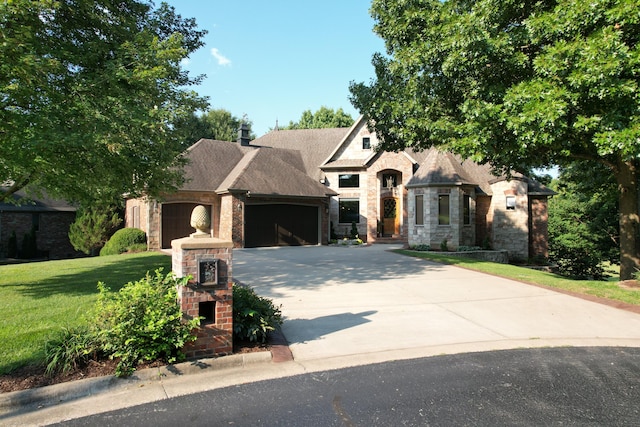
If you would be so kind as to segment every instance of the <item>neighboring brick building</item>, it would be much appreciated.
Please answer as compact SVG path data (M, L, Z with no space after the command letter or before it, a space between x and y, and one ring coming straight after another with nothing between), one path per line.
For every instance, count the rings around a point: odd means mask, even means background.
M75 220L76 208L63 201L44 198L36 200L29 200L20 192L14 195L14 203L0 203L0 258L6 258L9 239L12 233L16 233L18 249L20 249L25 234L34 228L36 233L37 248L41 256L51 259L59 259L70 258L82 255L82 253L75 250L71 244L68 237L69 227Z
M187 183L175 194L166 196L161 202L137 199L127 201L127 227L139 227L147 232L151 249L168 248L172 239L186 236L194 231L186 225L193 206L203 204L212 208L212 236L232 240L237 247L313 244L326 244L332 232L339 237L349 235L354 221L361 239L369 242L394 240L411 244L428 244L437 249L445 238L451 250L463 245L472 246L487 242L495 249L507 249L512 257L525 259L536 254L546 255L546 200L553 192L536 182L516 173L511 180L491 175L489 167L479 165L433 149L422 152L407 150L398 153L376 152L377 136L368 129L362 116L349 128L289 130L274 130L252 141L246 139L247 129L243 130L238 143L201 140L189 148L190 165L185 168Z

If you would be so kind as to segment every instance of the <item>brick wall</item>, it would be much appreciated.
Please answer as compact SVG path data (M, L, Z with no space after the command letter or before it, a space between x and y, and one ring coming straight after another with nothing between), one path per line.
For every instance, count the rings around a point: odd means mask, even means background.
M69 227L75 220L75 212L59 211L31 212L22 212L6 211L0 213L0 258L7 257L8 241L13 231L15 231L19 251L22 244L24 235L29 232L34 224L34 214L39 217L36 221L38 228L36 234L37 248L51 259L62 259L83 256L81 252L75 250L68 237Z
M548 201L547 197L530 197L529 201L530 217L530 232L529 251L531 257L539 255L539 256L548 257Z
M194 278L188 286L178 288L178 296L183 314L187 319L201 316L210 317L209 321L204 321L195 332L197 340L186 345L183 349L188 358L198 358L229 354L233 352L233 304L232 281L232 266L233 246L232 242L213 238L191 238L176 239L172 243L172 271L179 277L190 276ZM204 286L198 283L198 268L202 260L218 259L218 280L216 284ZM213 311L204 313L202 308L210 309Z

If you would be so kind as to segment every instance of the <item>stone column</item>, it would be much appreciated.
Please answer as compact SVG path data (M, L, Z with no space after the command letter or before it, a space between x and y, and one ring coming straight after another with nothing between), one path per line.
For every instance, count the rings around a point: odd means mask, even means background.
M191 276L190 285L178 287L178 296L183 315L188 318L201 317L201 325L196 332L197 340L186 345L183 350L188 358L200 358L231 354L233 350L233 309L232 286L232 264L233 242L210 237L210 234L202 233L202 226L195 227L192 220L192 224L198 231L189 237L172 240L172 269L177 277Z

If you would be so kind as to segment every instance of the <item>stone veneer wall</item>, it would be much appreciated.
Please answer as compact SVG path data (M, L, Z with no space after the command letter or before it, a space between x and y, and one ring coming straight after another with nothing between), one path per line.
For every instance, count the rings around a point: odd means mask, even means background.
M200 304L204 302L214 302L214 322L202 323L196 332L197 340L186 345L183 350L188 358L199 358L230 354L233 350L233 305L232 282L232 242L213 238L193 238L189 237L172 241L172 269L177 277L191 276L195 278L191 281L189 286L179 287L178 296L183 314L190 318L200 316ZM197 283L198 273L198 267L201 260L208 260L214 258L218 260L218 283L211 286L202 286Z
M510 181L499 181L491 185L493 194L490 210L493 212L492 237L493 249L498 250L507 250L511 260L527 260L529 256L529 216L528 187L526 181L514 179ZM506 210L506 196L514 193L516 200L516 206L514 210Z

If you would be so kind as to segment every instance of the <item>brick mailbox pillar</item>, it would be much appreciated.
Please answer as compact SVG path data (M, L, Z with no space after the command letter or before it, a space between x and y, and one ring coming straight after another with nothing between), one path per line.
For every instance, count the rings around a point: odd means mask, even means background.
M188 286L179 286L178 295L183 315L189 318L202 317L201 324L197 331L197 340L186 345L183 349L188 359L231 354L233 350L232 275L232 260L233 242L195 234L193 236L172 241L172 269L177 277L193 277Z

